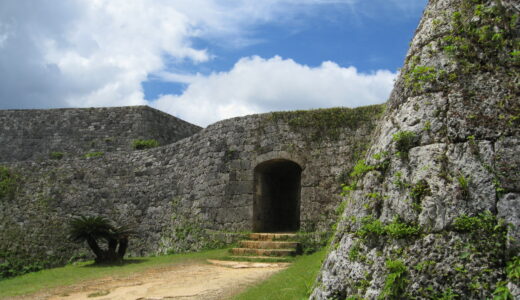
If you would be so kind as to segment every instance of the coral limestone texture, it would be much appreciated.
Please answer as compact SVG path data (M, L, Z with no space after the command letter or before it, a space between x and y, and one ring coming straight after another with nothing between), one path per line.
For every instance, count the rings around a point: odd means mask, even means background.
M317 281L311 299L483 299L497 296L519 299L518 270L520 203L520 84L520 30L518 1L509 0L430 0L407 55L406 61L366 158L354 171L345 188L344 209L332 244Z

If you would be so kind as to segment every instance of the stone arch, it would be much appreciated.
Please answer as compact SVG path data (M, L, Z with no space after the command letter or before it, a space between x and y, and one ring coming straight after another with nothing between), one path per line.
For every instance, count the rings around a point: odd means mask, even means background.
M285 232L298 231L300 224L300 209L301 187L301 179L302 167L295 162L287 159L278 158L265 161L257 165L254 169L254 188L253 213L253 232Z

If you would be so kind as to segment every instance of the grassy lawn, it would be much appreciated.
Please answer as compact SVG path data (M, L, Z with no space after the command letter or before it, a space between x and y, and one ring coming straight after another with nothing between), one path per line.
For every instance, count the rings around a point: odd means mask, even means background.
M257 285L250 288L241 294L232 299L235 300L297 300L308 299L312 286L324 259L326 252L324 249L311 255L305 256L297 257L294 262L289 268L274 275L265 281Z
M171 255L163 256L127 259L125 264L121 266L100 266L94 265L90 262L80 263L76 265L68 265L64 267L45 270L28 274L13 278L0 281L0 298L33 293L43 289L51 288L70 285L81 281L110 276L116 277L123 276L136 272L143 271L150 268L165 267L173 264L191 261L204 261L208 259L220 258L228 255L228 249L221 249L196 253Z

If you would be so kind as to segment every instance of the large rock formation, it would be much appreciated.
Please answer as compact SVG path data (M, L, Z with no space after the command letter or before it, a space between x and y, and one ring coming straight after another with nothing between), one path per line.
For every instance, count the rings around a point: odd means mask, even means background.
M520 6L517 0L430 0L421 21L381 123L364 161L358 162L344 188L344 211L311 299L443 299L486 299L494 294L520 299L518 250L520 243L520 77L520 25L518 17Z

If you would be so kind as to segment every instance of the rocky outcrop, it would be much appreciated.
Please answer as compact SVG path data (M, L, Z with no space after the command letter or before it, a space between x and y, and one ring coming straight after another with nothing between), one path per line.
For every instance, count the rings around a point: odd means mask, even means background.
M403 68L367 156L355 166L344 186L344 211L311 299L479 299L492 298L493 294L520 300L518 284L520 217L520 98L520 25L518 17L520 9L517 1L453 0L430 0L410 48Z

